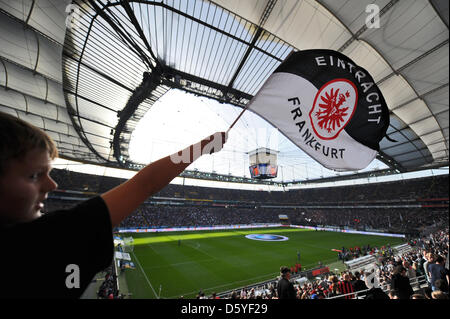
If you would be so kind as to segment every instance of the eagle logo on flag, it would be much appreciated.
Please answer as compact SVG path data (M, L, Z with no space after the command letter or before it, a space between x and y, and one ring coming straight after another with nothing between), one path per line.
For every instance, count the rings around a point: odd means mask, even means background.
M317 136L324 140L335 139L350 120L356 110L357 98L357 90L353 83L345 79L337 79L327 83L321 88L317 94L312 108L309 114L312 126Z

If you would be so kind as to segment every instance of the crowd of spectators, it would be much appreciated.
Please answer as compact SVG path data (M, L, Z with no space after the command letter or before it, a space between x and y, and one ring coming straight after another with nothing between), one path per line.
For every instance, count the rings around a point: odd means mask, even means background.
M263 209L235 208L211 207L204 206L200 207L188 206L141 206L135 213L121 223L119 227L190 227L207 226L222 225L241 224L264 223L279 223L278 212L273 210ZM138 220L137 224L134 222Z
M367 231L373 230L398 233L418 233L428 226L448 224L449 216L446 209L402 208L382 209L378 208L366 209L343 209L339 208L331 209L279 209L258 207L254 208L195 206L144 205L121 223L119 227L135 227L152 228L159 227L189 227L265 223L280 223L279 214L287 215L290 224L319 227L326 226L345 228Z
M363 209L359 208L336 208L334 209L305 209L300 213L295 214L291 213L290 216L291 223L310 226L325 225L336 226L345 228L346 227L354 229L367 231L374 230L402 233L407 233L421 230L428 226L438 224L448 224L448 218L447 209L439 208L430 209L420 208L367 208Z
M100 299L121 299L122 295L120 294L116 284L117 278L113 270L113 269L112 265L105 270L106 273L103 281L97 292L97 297Z
M52 178L58 184L58 188L64 190L69 190L81 192L102 193L111 189L119 185L125 181L125 179L117 178L113 177L89 174L81 173L64 169L60 169L54 168L50 174Z
M160 197L187 200L183 205L165 205L147 204L140 207L137 211L122 222L121 227L160 227L201 226L260 223L278 223L280 214L288 215L289 223L310 226L333 226L368 231L373 230L417 234L425 228L433 225L448 224L448 175L439 175L425 178L375 184L282 191L253 191L186 186L169 184L152 198L157 201ZM104 192L122 183L124 179L78 173L66 170L54 169L51 174L62 190L81 192L92 195ZM61 204L55 198L69 194L56 192L49 196L49 204L45 208L50 211ZM281 206L300 204L303 208L263 208L269 204ZM398 204L404 204L410 207L403 207ZM194 203L188 207L187 202ZM191 200L198 199L197 203Z
M421 201L429 199L448 198L449 190L448 175L441 175L422 178L380 183L334 187L299 189L292 189L288 191L257 191L230 189L219 189L204 187L170 184L153 196L156 197L238 201L260 203L308 204L329 203L337 204L360 203L373 203L397 201L402 202ZM58 183L60 189L98 193L102 193L124 182L124 179L96 175L84 174L62 169L53 169L51 173L52 178Z
M120 227L129 228L182 227L215 226L220 225L266 223L280 223L279 215L288 215L290 224L318 227L328 226L366 231L380 231L396 233L415 233L420 232L427 227L433 225L449 224L449 216L447 208L368 208L364 209L352 208L340 208L316 209L312 208L292 209L281 209L257 207L256 208L197 206L143 205L121 222ZM60 209L65 209L75 205L80 201L73 200L60 200L52 198L46 201L45 211L54 211Z
M440 278L433 283L424 278L425 268L430 269L430 265L435 264L438 258L445 261L443 267L448 277L449 233L448 228L429 236L418 238L413 241L413 249L407 253L399 255L391 254L381 254L381 249L377 249L379 256L379 261L372 270L343 271L339 273L330 272L319 279L301 281L293 281L293 285L296 292L296 299L326 299L330 298L345 299L361 298L366 299L448 299L449 289L448 278ZM221 298L228 299L278 299L277 286L279 278L255 287L246 287L234 290ZM427 255L431 256L428 267L425 263ZM375 285L372 276L378 279L379 286ZM420 276L424 280L418 280Z
M254 191L227 189L222 189L218 192L210 188L202 187L173 185L169 185L154 196L188 198L198 198L214 200L215 199L254 202L306 204L329 203L377 203L381 201L400 201L402 202L441 198L448 198L449 189L448 182L448 175L440 175L431 177L390 182L336 187L292 189L288 191Z

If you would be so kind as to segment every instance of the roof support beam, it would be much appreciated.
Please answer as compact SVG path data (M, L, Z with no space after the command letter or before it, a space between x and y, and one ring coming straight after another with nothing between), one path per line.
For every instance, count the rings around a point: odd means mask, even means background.
M434 117L435 118L436 116L446 112L448 112L448 110L443 110L441 111L436 113L432 113L432 114L423 118L417 120L413 122L406 124L410 127L412 125L416 124L420 122Z
M418 152L418 150L411 150L397 154L393 154L390 156L397 157L409 154ZM423 148L426 149L426 148L427 147Z
M400 172L404 172L405 170L405 168L399 163L393 159L393 158L382 151L380 150L377 155L376 158L391 168L399 170Z
M80 65L83 66L106 79L107 80L131 92L133 91L132 89L126 86L120 82L104 73L98 70L94 67L87 64L80 59L78 59L73 56L68 52L64 50L63 51L63 56L71 59L76 62Z
M260 27L259 26L252 40L239 65L229 83L227 89L227 91L232 88L235 81L242 68L246 62L250 54L255 47L255 45L257 41L261 35L263 31L264 30ZM228 96L225 94L229 92L224 92L224 99Z
M206 27L227 37L228 38L235 40L241 43L246 45L250 45L250 43L240 38L221 29L214 26L194 17L183 12L162 2L149 2L145 0L136 0L132 2L143 3L148 5L157 6L164 8L185 18L189 19L194 22ZM283 61L278 57L257 47L255 49L266 55L271 58L280 62ZM104 5L105 8L120 5L120 3L109 3ZM89 0L92 1L94 0Z
M402 135L407 141L411 142L413 140L411 140L401 131L405 128L400 129L400 130L391 125L390 125L394 130L395 131L388 134L386 135L391 136L393 134L398 133ZM420 152L425 159L425 157L421 152L417 146L413 143L411 143L414 147L415 148ZM409 125L406 125L407 128L409 128ZM396 146L395 144L393 147ZM413 139L416 140L418 139ZM403 142L402 144L404 144Z
M264 30L263 27L265 23L270 15L277 1L278 0L269 0L267 3L263 13L260 19L258 28L250 44L233 76L228 84L227 91L233 87L234 83L242 68L246 62L250 54L255 48L256 43L260 37ZM229 92L224 92L225 99L227 98L227 94L225 94Z
M158 62L157 58L153 52L151 47L147 40L147 39L138 22L134 13L129 4L128 0L122 0L122 5L135 28L150 54L152 58L156 64L156 67L161 67ZM147 61L147 65L154 71L154 68L152 63L145 54L142 50L139 50L143 59Z
M390 108L390 113L391 113L396 110L419 99L422 100L427 96L440 90L444 88L449 86L449 85L448 81L447 83L441 85L431 90L410 100L392 108L391 110Z
M435 51L439 49L445 45L449 43L449 40L447 39L424 53L413 60L402 66L396 70L393 70L393 72L387 75L376 83L378 85L385 81L393 76L400 74L402 71L416 63Z
M368 28L366 24L360 28L355 34L352 34L352 37L343 44L338 50L338 52L342 52L356 40L360 37L360 35L364 33ZM392 0L382 8L379 13L379 17L383 16L383 15L391 9L399 0ZM341 22L344 26L345 24Z
M157 88L161 81L161 74L157 74L156 69L153 73L145 72L144 71L142 83L135 89L133 93L130 97L125 106L118 114L119 120L117 125L114 130L113 147L114 152L114 156L120 165L123 166L125 165L125 161L122 157L121 152L121 142L120 137L126 126L127 122L131 117L137 109L142 102L151 95L153 91Z
M218 83L207 80L175 69L170 67L166 67L165 72L168 75L172 77L177 78L177 76L181 78L192 82L201 84L218 90L225 94L225 92L231 93L235 97L240 97L245 99L250 100L253 96L244 92L222 85ZM243 107L242 105L236 104L231 101L227 101L231 104L238 106ZM184 89L182 90L190 91L189 89L179 85L179 88ZM177 84L179 83L174 83Z

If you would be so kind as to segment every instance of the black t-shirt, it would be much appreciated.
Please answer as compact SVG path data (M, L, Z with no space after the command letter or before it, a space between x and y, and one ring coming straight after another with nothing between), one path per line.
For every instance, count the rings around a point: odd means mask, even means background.
M294 287L292 283L288 280L284 278L283 278L279 280L277 287L277 291L279 299L295 299L296 297L296 292Z
M367 290L368 288L363 280L357 279L359 280L355 280L352 284L354 289L354 291L358 291Z
M410 282L409 278L404 276L399 273L393 275L391 281L391 289L393 290L397 290L399 294L399 299L409 299L410 297L414 292L410 284Z
M0 240L2 244L0 268L0 298L79 298L96 274L110 265L112 261L113 249L112 227L108 209L105 203L101 197L95 197L82 203L71 209L58 211L47 214L31 222L16 225L8 228L0 229Z
M390 299L388 295L380 288L371 288L367 293L365 297L365 299L372 300L380 299L381 300L388 300Z

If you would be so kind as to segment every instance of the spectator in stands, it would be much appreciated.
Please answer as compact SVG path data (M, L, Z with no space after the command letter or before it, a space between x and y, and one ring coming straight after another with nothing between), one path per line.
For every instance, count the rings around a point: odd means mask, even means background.
M403 263L403 265L407 272L406 274L410 281L414 280L415 276L416 278L416 273L413 267L411 266L409 261L408 260L404 260Z
M340 292L338 288L338 284L339 280L337 276L333 275L332 274L329 278L329 282L328 297L334 297L340 295Z
M196 297L196 299L208 299L205 295L203 291L201 290L200 290Z
M431 280L431 285L432 291L435 291L439 289L436 286L436 281L439 280L443 280L447 283L447 287L443 287L445 292L449 291L448 290L449 278L449 270L444 267L445 261L443 257L439 255L438 255L436 259L434 264L429 265L428 270L429 276Z
M216 292L214 292L211 294L211 298L209 299L220 299L219 296L218 298Z
M290 271L289 267L281 266L280 271L281 278L278 282L277 287L278 298L281 299L296 299L296 291L293 285L290 281L291 272Z
M417 255L416 266L416 276L419 277L424 275L425 274L424 269L424 264L427 260L426 259L422 253L418 253Z
M337 284L340 294L347 295L343 297L346 299L354 299L355 295L349 293L355 292L351 283L351 278L349 274L347 272L345 275L344 273L342 280L340 280Z
M240 296L241 299L246 299L247 297L247 287L243 287L245 288L241 289Z
M415 272L416 273L416 277L421 277L423 274L423 270L422 272L423 266L423 264L421 267L420 262L420 261L417 260L413 262L412 268Z
M184 150L149 164L128 181L101 195L86 201L71 209L41 216L44 201L48 193L57 187L56 183L50 178L51 162L57 155L55 144L45 132L15 117L0 112L0 213L0 241L9 243L3 252L14 261L14 267L10 267L8 263L0 263L0 271L2 275L0 297L38 297L75 298L80 297L96 273L110 265L113 254L113 243L112 228L116 226L150 196L160 190L203 154L221 150L226 139L225 133L218 133L190 146ZM71 273L66 272L69 265L75 270ZM68 284L67 280L70 275L72 281Z
M398 292L399 299L410 299L410 297L413 293L413 290L410 284L409 279L406 274L406 270L402 265L398 265L394 270L393 275L391 281L391 289Z
M356 292L361 291L369 289L363 280L361 280L361 273L357 271L354 273L355 277L354 281L352 281L353 290ZM358 296L364 296L364 293L363 293Z
M329 287L329 284L327 280L327 277L325 276L322 278L321 278L318 285L319 289L327 291Z
M389 298L392 299L400 299L400 295L398 290L390 290L389 293Z
M425 275L427 279L427 282L430 289L431 287L431 279L429 275L429 273L428 266L433 263L434 263L434 256L430 251L426 251L425 253L425 257L426 261L423 263L423 267Z

